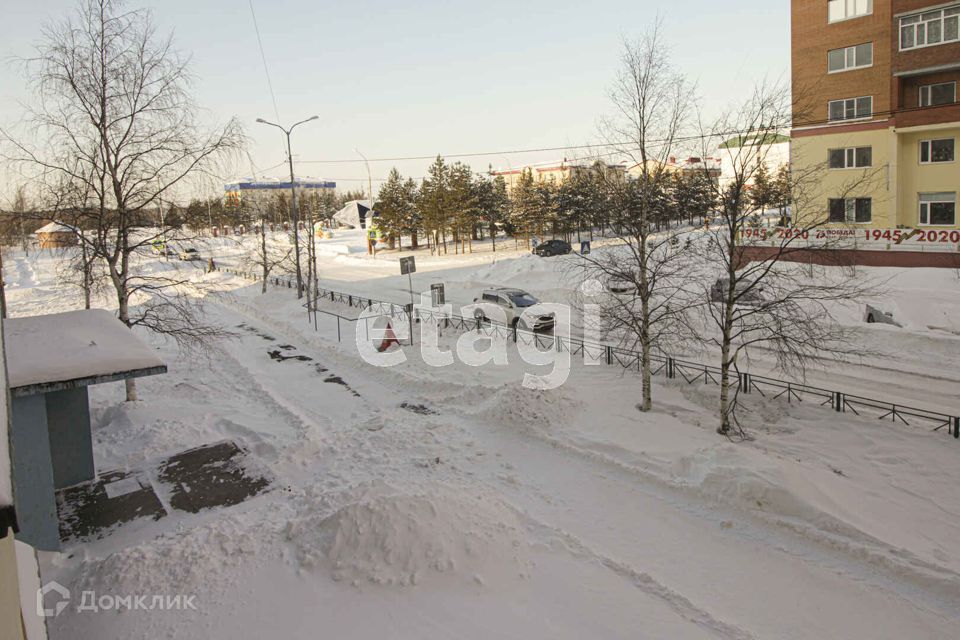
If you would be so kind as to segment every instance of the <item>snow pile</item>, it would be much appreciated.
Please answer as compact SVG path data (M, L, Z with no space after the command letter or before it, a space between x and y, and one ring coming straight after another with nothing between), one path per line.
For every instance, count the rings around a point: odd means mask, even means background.
M566 424L583 409L583 401L571 395L565 387L546 390L525 388L517 384L506 384L493 391L483 392L478 398L466 399L465 406L476 406L475 417L489 421L494 424L510 424L538 430L550 430L556 426Z
M526 573L526 545L521 527L514 512L503 504L484 497L474 497L445 490L428 493L409 494L396 491L385 485L377 485L371 489L353 493L351 500L331 514L308 516L288 524L287 533L296 550L302 568L328 567L334 580L385 585L415 585L434 574L452 574L483 583L485 576Z
M674 469L676 479L682 484L695 487L704 493L728 503L736 504L751 509L823 524L832 519L826 513L839 511L839 507L809 478L791 467L787 461L766 461L759 455L749 455L733 444L702 449L691 455L682 456L677 459Z
M84 558L77 583L84 589L101 589L108 584L111 594L202 594L202 598L225 591L235 586L237 569L257 561L264 562L277 554L270 551L277 548L268 538L271 534L263 528L263 523L240 514L226 517L186 531L172 531L136 546L121 549L103 558Z

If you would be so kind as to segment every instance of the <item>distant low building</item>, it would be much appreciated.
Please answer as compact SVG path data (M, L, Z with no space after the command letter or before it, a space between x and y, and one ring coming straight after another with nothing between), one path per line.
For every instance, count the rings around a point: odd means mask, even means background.
M224 204L228 207L238 207L245 201L254 201L262 203L279 193L289 193L293 185L296 189L298 196L319 192L333 192L336 188L336 182L313 178L298 178L292 183L288 180L263 179L259 180L248 178L238 180L224 185Z
M789 167L790 161L791 145L789 136L781 134L767 133L763 135L739 136L726 141L720 145L719 154L724 177L732 179L735 175L734 167L740 167L739 171L742 175L745 169L751 172L747 184L753 184L752 170L758 168L745 166L751 162L757 165L762 162L768 175L772 179L784 167Z
M670 174L681 174L687 177L695 175L705 175L715 182L719 181L723 173L721 158L711 157L689 157L681 160L674 156L670 156L662 165L663 171ZM639 163L627 168L626 173L629 178L639 178L642 174L643 163ZM652 160L645 166L661 166L660 161Z
M35 234L37 238L38 244L40 249L50 249L74 246L78 245L78 238L76 230L72 227L62 223L53 221L36 230Z
M589 171L603 171L606 178L612 180L618 180L623 178L626 170L625 164L593 163L586 161L569 162L565 160L559 163L543 166L530 165L504 171L492 171L490 175L503 177L508 191L512 190L524 171L529 171L535 182L554 182L558 184L563 184L577 175Z

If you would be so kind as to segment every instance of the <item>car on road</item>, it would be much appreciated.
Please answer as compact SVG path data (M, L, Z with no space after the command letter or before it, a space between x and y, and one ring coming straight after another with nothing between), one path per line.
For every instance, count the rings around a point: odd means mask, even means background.
M571 245L567 242L562 240L554 239L542 243L536 246L531 252L541 257L545 257L569 254L572 250Z
M764 287L762 283L758 284L748 280L737 280L734 291L736 298L736 304L755 307L760 305L767 301L767 297L764 291ZM711 288L710 293L710 298L711 302L720 303L725 302L727 293L729 288L729 278L718 278Z
M179 259L184 261L188 261L201 260L201 257L197 249L193 248L186 248L179 253Z
M484 289L478 297L474 299L474 303L480 304L484 303L496 305L502 309L505 315L507 326L540 332L552 330L555 325L555 313L540 314L529 318L520 318L525 309L538 304L539 300L527 292L516 288L493 288ZM489 321L483 308L478 306L474 311L474 319L483 322Z
M636 296L639 292L639 288L637 282L636 274L623 273L611 274L607 280L607 290L614 295L623 296Z

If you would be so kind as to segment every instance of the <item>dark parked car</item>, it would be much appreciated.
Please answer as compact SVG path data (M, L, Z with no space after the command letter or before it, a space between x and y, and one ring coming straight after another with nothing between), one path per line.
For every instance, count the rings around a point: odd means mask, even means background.
M533 253L539 256L544 257L568 254L572 252L571 245L567 242L554 239L540 244L533 249Z
M741 280L736 283L734 294L737 299L737 304L756 307L761 305L768 301L764 291L764 286L747 280ZM729 278L719 278L710 289L710 301L720 303L725 302L729 287Z

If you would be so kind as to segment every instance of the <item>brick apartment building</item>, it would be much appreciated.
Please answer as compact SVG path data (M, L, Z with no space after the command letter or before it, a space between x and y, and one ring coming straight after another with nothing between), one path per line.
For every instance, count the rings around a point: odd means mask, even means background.
M960 165L957 160L960 119L957 86L960 81L960 0L792 0L792 74L794 105L791 159L795 172L821 166L824 172L821 185L823 208L819 215L828 216L829 221L871 228L907 228L960 229L956 200L960 191Z

